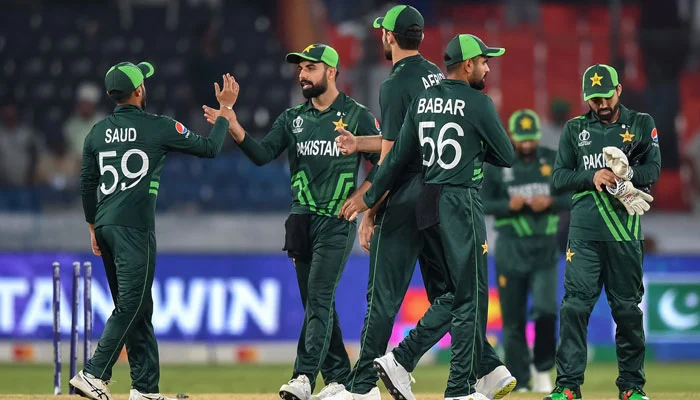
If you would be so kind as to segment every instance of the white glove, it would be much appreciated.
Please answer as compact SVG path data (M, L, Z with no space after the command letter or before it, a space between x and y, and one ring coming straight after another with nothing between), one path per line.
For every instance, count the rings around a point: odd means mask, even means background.
M618 179L616 182L616 187L612 188L606 186L607 191L618 199L626 209L629 215L642 215L651 208L650 207L649 203L653 201L653 197L635 188L631 182L626 180Z
M627 180L631 180L633 175L632 168L630 168L627 157L619 148L613 146L609 146L602 149L607 167L611 169L614 174L618 177Z

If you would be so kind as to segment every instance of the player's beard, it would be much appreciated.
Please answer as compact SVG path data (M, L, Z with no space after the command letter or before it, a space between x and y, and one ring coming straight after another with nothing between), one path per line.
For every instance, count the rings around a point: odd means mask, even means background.
M483 76L479 79L476 78L476 72L475 70L469 78L469 83L471 87L475 89L480 91L484 90L485 86L485 75Z
M393 60L392 55L393 57L391 48L388 44L388 43L383 42L383 48L385 59L391 61Z
M524 148L518 147L517 146L516 151L518 158L525 162L527 162L531 161L534 157L536 150L536 149L525 150Z
M303 88L303 84L309 84L312 86L307 89L302 89L302 95L307 99L315 98L321 95L327 91L328 87L328 83L327 79L324 74L324 78L319 82L315 84L310 81L306 80L300 82Z
M617 114L620 108L620 103L618 102L612 109L610 108L601 108L597 110L599 111L593 111L599 120L607 122L610 122ZM602 114L600 113L604 111L609 111L611 112L606 112Z

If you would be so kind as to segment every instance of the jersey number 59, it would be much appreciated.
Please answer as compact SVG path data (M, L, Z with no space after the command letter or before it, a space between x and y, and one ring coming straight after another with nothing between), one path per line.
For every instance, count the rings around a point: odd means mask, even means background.
M439 132L437 143L430 137L425 135L424 130L430 128L435 128L435 121L423 121L419 123L418 130L421 147L430 146L429 150L424 152L425 155L429 155L429 160L423 159L423 165L429 167L433 165L435 161L435 153L437 150L437 162L440 167L447 170L454 168L460 161L462 154L462 150L460 144L454 139L445 139L444 136L450 129L454 129L459 137L464 136L464 129L458 124L453 122L449 122L442 126ZM442 160L443 152L447 146L453 147L455 153L454 158L451 162L446 163Z
M131 149L124 153L121 159L121 169L123 177L130 179L137 179L128 185L124 182L121 183L121 190L123 191L132 188L138 184L143 177L147 174L149 166L149 159L144 151L137 149ZM104 195L108 195L114 192L117 188L119 180L119 173L115 167L104 163L106 158L117 157L117 151L107 151L98 153L100 173L103 177L107 173L113 174L114 179L113 184L108 188L104 182L100 185L100 189ZM142 161L141 169L135 172L128 169L128 161L131 156L136 156L141 157Z

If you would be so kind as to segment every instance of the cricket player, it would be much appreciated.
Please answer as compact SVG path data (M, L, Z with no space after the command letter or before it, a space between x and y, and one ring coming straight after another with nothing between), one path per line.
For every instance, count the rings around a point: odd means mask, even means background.
M108 319L93 356L80 372L70 380L70 385L82 396L97 400L109 400L113 398L106 386L112 375L112 370L124 345L126 346L132 381L130 400L156 400L167 399L159 393L159 354L152 324L153 303L151 293L156 260L155 207L165 155L169 152L176 151L211 158L219 153L229 126L226 117L233 115L232 107L238 97L238 85L230 75L223 76L223 90L215 82L215 92L220 108L213 111L215 123L208 137L201 137L189 131L183 124L168 117L145 112L146 94L144 80L154 75L154 67L146 61L135 65L126 61L110 67L105 77L106 93L117 104L113 113L93 126L85 139L80 180L83 209L89 228L93 253L102 257L115 308Z
M499 168L488 165L484 168L485 176L481 192L485 213L495 215L495 227L498 233L495 256L499 296L503 323L503 336L506 366L518 381L515 391L530 391L548 393L554 388L549 373L553 367L556 344L557 292L559 251L557 241L558 211L570 208L571 193L557 194L552 185L552 173L556 151L537 145L542 133L538 115L533 110L523 109L513 113L509 120L508 126L517 156L511 168ZM532 358L526 341L525 330L528 317L528 294L532 295L532 319L535 324L535 340Z
M642 269L643 260L642 233L639 216L649 209L652 197L640 189L657 181L660 171L660 155L657 132L654 121L650 115L625 108L620 102L622 90L616 70L608 65L597 64L588 68L583 75L582 83L583 97L590 107L590 111L567 122L561 137L553 174L555 189L574 191L568 245L566 253L565 292L560 311L560 337L556 355L557 376L555 389L545 400L563 400L580 399L587 358L586 336L589 317L604 285L609 305L617 327L615 335L619 374L616 382L621 400L648 400L642 389L646 381L644 371L645 342L642 311L639 307L643 294ZM621 149L629 145L638 145L648 148L634 164Z
M452 357L449 378L445 395L446 400L479 400L492 398L474 390L479 370L499 369L484 366L501 364L485 337L488 303L487 260L488 245L482 203L478 193L483 179L483 163L487 162L502 166L510 166L514 157L513 147L500 121L491 99L483 93L489 58L502 55L506 49L488 47L476 36L460 33L448 43L444 56L448 78L418 95L410 105L397 140L381 165L371 187L363 197L347 200L344 213L352 219L379 201L385 191L390 188L407 164L420 153L422 161L424 186L416 206L416 218L419 229L436 231L446 258L449 283L454 295L450 319L442 323L449 324L452 341ZM380 362L378 372L385 382L384 375L391 375L404 380L393 368L386 370ZM393 353L411 350L405 343L417 339L410 334ZM494 394L493 398L500 398L513 388L509 387L506 392Z
M412 371L421 355L431 348L450 328L442 321L449 320L452 306L452 295L448 287L444 259L435 237L428 237L418 230L413 216L422 183L420 159L416 156L401 174L386 200L364 214L359 227L360 245L371 253L367 297L368 304L361 336L359 357L349 377L345 390L327 399L332 400L380 400L381 396L377 385L378 377L372 362L385 354L397 314L410 283L418 259L429 299L432 304L424 321L425 326L417 340L416 358L399 360ZM354 154L360 146L365 151L380 153L383 158L395 142L411 101L427 88L440 82L444 77L439 67L422 57L418 50L423 38L424 19L419 11L410 6L399 5L389 9L385 16L376 19L373 27L382 30L382 41L385 57L393 63L391 74L380 88L380 106L383 132L381 136L354 136L344 129L336 140L344 154ZM361 197L371 184L372 174L352 197ZM408 399L414 399L409 387L397 389Z
M234 116L230 120L230 132L245 154L257 165L263 165L277 158L286 149L292 176L292 198L291 214L285 224L286 232L285 249L294 261L301 297L305 310L305 317L299 340L292 379L280 388L280 398L287 400L310 400L317 376L320 370L327 386L317 395L322 398L343 390L350 371L350 361L344 346L335 306L335 291L355 239L355 224L337 217L341 206L355 188L360 156L344 157L335 143L336 129L344 128L358 135L379 135L379 123L366 108L337 89L336 84L339 68L339 56L332 47L322 44L312 44L299 53L289 53L285 61L298 65L298 76L306 102L283 112L274 123L271 130L260 143L249 136ZM205 117L213 123L214 111L205 107ZM378 156L366 156L376 163Z

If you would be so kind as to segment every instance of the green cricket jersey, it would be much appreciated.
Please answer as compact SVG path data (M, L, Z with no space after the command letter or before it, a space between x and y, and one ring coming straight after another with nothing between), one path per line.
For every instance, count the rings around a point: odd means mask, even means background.
M379 123L368 109L341 92L330 107L320 112L312 105L311 100L284 111L275 121L270 131L260 143L248 135L240 144L241 149L257 165L264 165L277 157L287 148L291 173L292 197L291 212L299 214L316 214L326 216L337 215L342 204L355 188L360 159L360 154L353 157L343 156L335 143L336 128L342 127L357 135L380 135ZM375 163L379 155L363 154L366 158Z
M557 212L569 208L571 203L571 193L558 194L554 189L552 179L552 173L556 155L556 151L543 147L538 147L534 158L528 162L516 157L511 168L501 168L488 165L484 168L485 175L482 189L480 193L483 201L485 213L496 216L495 225L500 237L524 237L529 236L556 235L559 218ZM535 212L526 205L520 211L514 212L509 209L510 198L516 195L520 195L526 199L537 195L552 196L554 201L549 209L539 212Z
M122 105L116 107L111 115L94 125L86 137L82 156L81 185L82 200L86 221L97 226L118 225L148 230L155 230L155 207L159 186L160 175L167 151L176 151L211 158L215 157L220 151L229 126L225 118L218 117L208 137L199 136L190 131L182 124L166 116L151 114L134 105Z
M437 85L429 88L415 98L408 110L397 141L381 165L370 189L364 196L366 204L373 206L395 180L406 164L416 158L416 148L420 148L425 183L467 187L480 189L484 174L482 170L484 161L501 166L510 166L514 158L513 147L501 123L491 99L480 91L472 88L464 81L449 79L444 79Z
M396 141L410 104L416 97L426 89L439 83L445 77L439 68L419 54L402 59L394 64L391 73L381 86L379 99L381 112L382 132L382 138L387 140ZM421 172L421 165L420 156L416 149L416 154L408 163L399 179L399 183L407 181L415 174Z
M658 142L658 135L652 116L628 109L621 105L619 119L614 123L607 125L601 123L591 111L567 122L560 140L558 152L554 167L553 178L555 189L574 191L569 235L569 239L599 241L618 241L643 240L639 215L630 216L616 198L605 191L598 192L593 183L593 178L596 171L606 167L602 148L608 146L622 147L627 143L640 140L652 142L652 148L639 165L633 168L632 183L637 187L655 183L659 177L661 160Z

